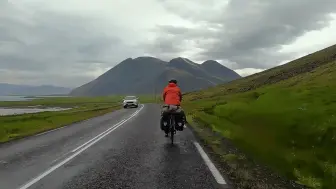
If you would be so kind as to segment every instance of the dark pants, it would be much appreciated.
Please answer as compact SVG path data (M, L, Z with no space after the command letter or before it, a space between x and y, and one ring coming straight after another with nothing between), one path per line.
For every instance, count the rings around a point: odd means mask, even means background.
M166 135L168 132L167 127L165 127L164 122L167 122L167 125L169 120L168 119L171 112L172 114L172 111L175 115L176 123L181 122L182 124L182 125L179 130L183 130L183 127L186 122L186 118L185 113L181 107L179 106L177 106L177 110L175 105L172 110L170 106L164 105L162 109L161 114L160 124L161 130L165 131Z

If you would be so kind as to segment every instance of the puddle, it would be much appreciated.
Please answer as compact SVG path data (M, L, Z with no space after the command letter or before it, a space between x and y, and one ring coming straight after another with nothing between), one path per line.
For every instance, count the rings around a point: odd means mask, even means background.
M57 107L39 108L30 107L22 108L6 108L0 107L0 116L12 115L16 115L28 113L36 113L40 112L55 111L62 111L71 109L73 108L63 108Z

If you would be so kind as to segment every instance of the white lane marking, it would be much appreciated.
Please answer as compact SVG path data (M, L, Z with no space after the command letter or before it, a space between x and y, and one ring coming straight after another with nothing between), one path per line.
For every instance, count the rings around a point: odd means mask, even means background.
M70 151L68 152L67 152L63 154L51 162L52 164L66 156L71 153L73 152Z
M82 148L78 151L64 160L57 164L53 166L38 176L28 182L19 188L20 189L26 189L33 185L46 176L54 171L58 168L65 164L74 158L87 149L106 136L110 133L115 130L123 124L117 124L118 126L113 125L112 127L108 129L110 131L106 132L103 132L104 134L98 138ZM128 118L122 123L124 123L126 122L135 116L143 109L144 105L142 105L142 107L134 113Z
M57 130L59 130L69 126L70 125L66 125L64 126L50 130L43 132L35 135L33 136L38 136L43 135L48 133L53 132ZM94 117L89 119L88 119L80 121L81 122L76 122L79 123L83 123L87 122L92 119L96 118L98 117Z
M70 152L75 152L81 148L94 140L100 136L107 132L115 127L116 127L123 124L125 121L125 119L121 121L111 127L105 131L101 133L95 137L81 145Z
M71 151L72 152L74 153L75 152L81 148L88 144L97 138L105 133L110 131L112 129L116 127L118 127L123 124L138 113L143 107L145 105L142 105L142 107L131 115L128 119L124 119L111 127L105 131L101 133L95 137L83 144Z
M208 156L202 148L200 144L198 142L194 142L194 144L196 147L198 151L208 167L218 183L224 185L228 184L226 182L218 170L214 165Z

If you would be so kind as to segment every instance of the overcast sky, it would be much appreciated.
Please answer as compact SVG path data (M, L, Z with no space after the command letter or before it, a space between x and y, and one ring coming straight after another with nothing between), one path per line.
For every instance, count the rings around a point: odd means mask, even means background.
M48 84L70 87L75 87L93 79L126 58L148 55L167 60L177 57L186 57L198 63L210 59L217 60L226 66L245 76L278 65L336 43L336 0L330 0L171 0L0 0L0 83L27 84L35 85Z

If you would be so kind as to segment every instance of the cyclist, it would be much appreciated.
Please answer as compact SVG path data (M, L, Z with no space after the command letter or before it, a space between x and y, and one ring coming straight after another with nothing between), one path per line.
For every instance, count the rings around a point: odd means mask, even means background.
M163 97L164 103L163 108L161 114L161 121L160 119L161 130L164 130L166 135L165 135L167 138L169 132L166 126L167 126L166 116L169 111L172 110L176 111L180 115L182 123L181 122L179 123L183 125L177 125L175 129L180 130L182 131L185 123L186 123L186 117L184 112L180 105L182 98L182 94L180 89L177 85L177 80L173 79L169 80L168 85L164 88L163 93Z

